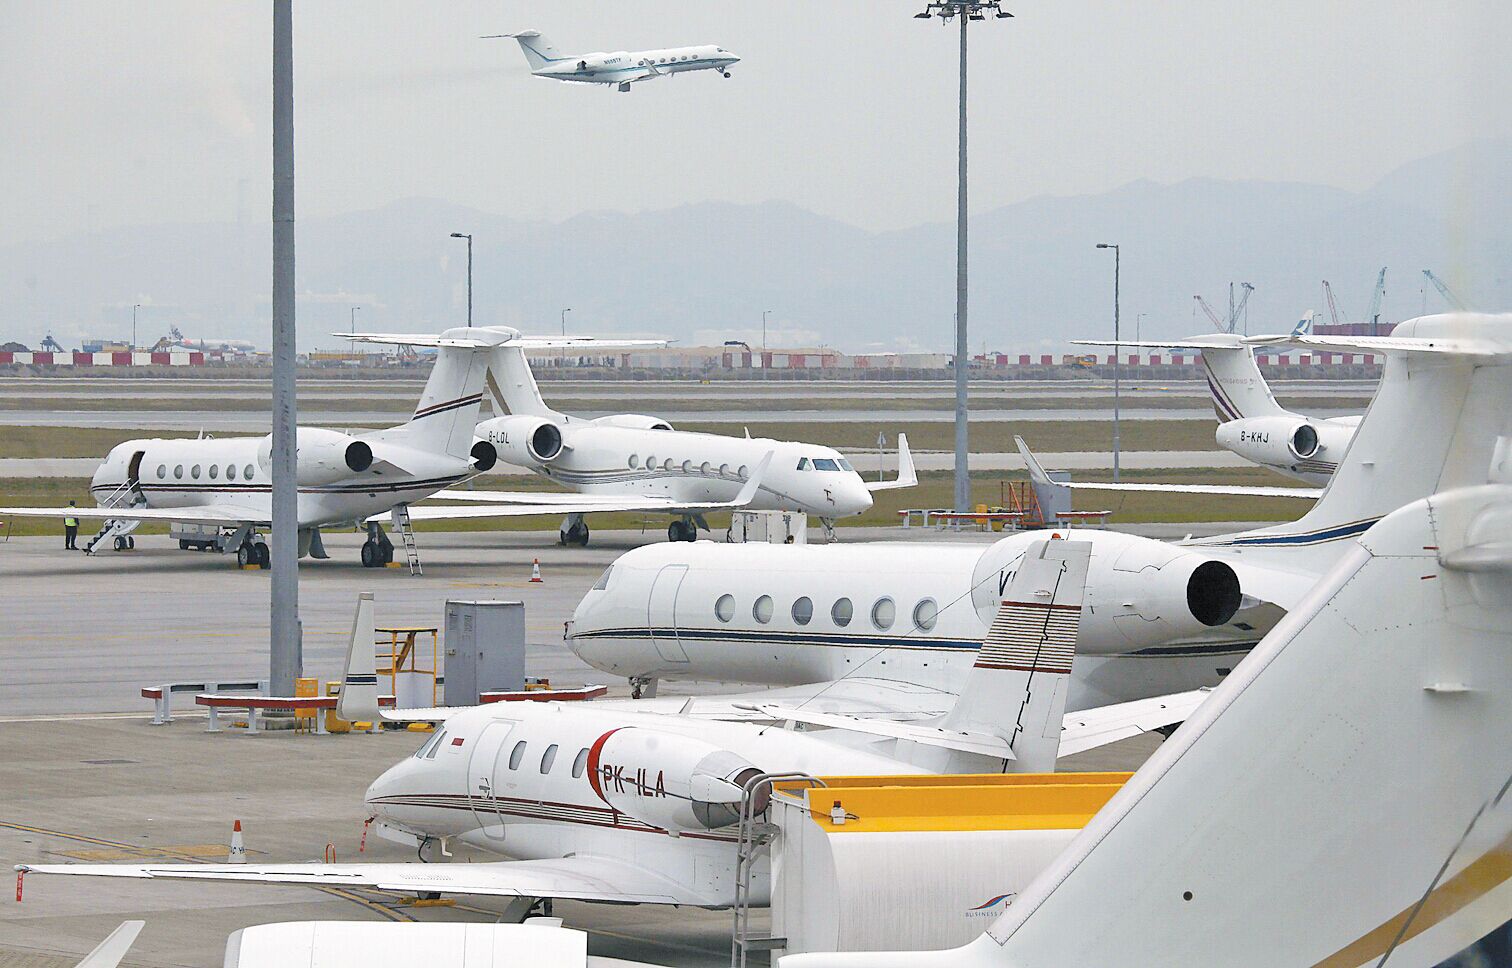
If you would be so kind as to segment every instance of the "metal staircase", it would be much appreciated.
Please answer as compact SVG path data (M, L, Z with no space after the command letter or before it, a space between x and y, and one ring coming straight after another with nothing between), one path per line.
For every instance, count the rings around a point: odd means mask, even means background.
M808 774L795 773L757 774L744 782L739 814L735 878L734 925L732 937L731 968L747 968L750 951L769 951L786 946L786 937L755 936L750 933L751 882L756 864L767 852L779 828L766 820L773 784L779 781L798 781L818 788L827 785L821 780Z
M408 509L407 504L400 504L392 509L391 516L393 530L399 533L406 553L410 575L422 575L423 571Z
M126 519L113 518L104 520L99 531L85 544L84 553L94 555L96 546L103 542L112 542L117 538L127 536L141 525L141 521L137 519ZM145 497L131 480L122 484L104 499L100 506L104 508L122 508L129 509L143 507L146 503Z

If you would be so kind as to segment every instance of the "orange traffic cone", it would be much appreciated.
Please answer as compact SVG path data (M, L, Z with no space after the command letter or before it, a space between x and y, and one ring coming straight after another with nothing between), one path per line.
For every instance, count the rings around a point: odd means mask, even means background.
M230 847L227 860L227 864L246 864L246 853L244 845L241 822L238 818L234 823Z
M533 559L532 571L529 583L543 583L540 570L539 559Z

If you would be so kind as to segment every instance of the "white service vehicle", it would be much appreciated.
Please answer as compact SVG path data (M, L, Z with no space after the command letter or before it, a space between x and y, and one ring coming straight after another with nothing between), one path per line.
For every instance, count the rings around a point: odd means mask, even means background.
M520 32L486 36L482 39L516 39L535 76L567 82L593 83L616 86L620 92L629 92L631 83L694 71L713 70L729 78L730 68L741 59L727 50L713 45L705 45L635 51L597 52L568 55L558 50L538 31L526 30Z
M487 863L22 865L20 872L384 888L393 891L514 896L511 914L518 920L542 897L724 908L736 903L737 820L764 812L773 774L872 775L1053 771L1057 757L1184 720L1207 696L1206 691L1164 698L1159 709L1141 703L1065 717L1065 682L1075 652L1089 550L1083 543L1040 539L1031 549L1007 590L962 695L943 716L926 720L847 705L848 714L814 696L776 692L683 701L662 713L636 701L520 702L379 714L373 675L372 597L359 598L339 716L439 721L443 724L414 754L387 770L367 789L366 802L380 835L416 847L423 860L441 860L459 843L513 859ZM764 859L752 871L749 900L765 905L770 895L770 866ZM779 728L784 722L823 725L816 731ZM870 698L885 707L889 697L875 689Z
M399 427L353 434L308 426L297 429L298 526L301 555L326 558L320 528L366 522L369 537L360 551L363 566L378 567L393 559L394 548L381 523L386 515L408 538L407 506L492 466L498 457L492 445L474 439L488 359L486 351L502 337L484 330L460 328L443 333L436 361L412 418ZM239 564L269 565L269 552L261 534L271 523L271 435L259 438L135 439L117 445L95 471L90 485L96 508L4 508L7 516L102 518L103 524L87 549L111 542L118 551L133 546L131 534L144 520L197 525L206 529L196 536L179 531L181 547L209 542L219 551L236 553Z
M577 338L534 338L505 327L486 328L498 341L491 352L488 391L499 416L478 422L476 434L506 462L526 468L577 493L568 494L456 488L433 495L438 500L478 505L474 507L423 507L410 510L413 520L463 520L541 514L543 507L565 515L558 534L563 545L587 545L590 533L585 514L595 512L649 512L670 514L669 541L694 541L699 528L709 530L703 515L722 510L803 512L830 528L835 519L862 513L872 506L872 491L915 485L917 478L905 435L899 435L899 479L866 483L844 457L832 448L792 441L683 432L661 418L638 414L616 414L589 419L558 412L544 402L524 351L559 348L593 351L638 343ZM365 342L436 345L436 336L358 334L348 337ZM763 461L767 464L754 490L749 487Z
M1499 424L1512 407L1512 372L1499 363L1512 344L1512 316L1464 313L1425 317L1402 324L1391 339L1308 337L1341 345L1362 344L1388 360L1378 393L1323 497L1298 521L1205 539L1165 542L1112 531L1062 530L1060 535L1092 544L1085 624L1071 686L1070 710L1217 684L1365 531L1385 514L1439 490L1446 462L1472 453L1489 460ZM915 684L922 704L940 701L926 690L958 691L992 615L997 590L1007 585L1037 532L1009 535L989 546L884 542L837 546L695 545L642 547L621 555L579 605L564 633L568 647L595 668L631 678L645 694L662 678L775 684L832 683L863 676Z

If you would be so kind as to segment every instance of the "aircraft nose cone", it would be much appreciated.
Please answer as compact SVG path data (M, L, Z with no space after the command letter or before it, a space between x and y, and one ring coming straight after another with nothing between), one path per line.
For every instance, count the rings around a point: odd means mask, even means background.
M404 777L408 772L409 764L405 761L391 767L371 783L364 796L364 801L370 812L376 816L388 816L390 812L388 799L402 789Z
M843 500L846 507L846 513L854 515L863 513L871 508L874 502L871 493L860 479L856 478L846 490Z

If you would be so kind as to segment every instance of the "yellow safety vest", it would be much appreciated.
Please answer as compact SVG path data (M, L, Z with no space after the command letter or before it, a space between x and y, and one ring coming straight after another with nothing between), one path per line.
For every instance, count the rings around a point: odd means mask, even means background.
M67 517L64 522L66 527L77 527L78 523L77 519L72 517Z

